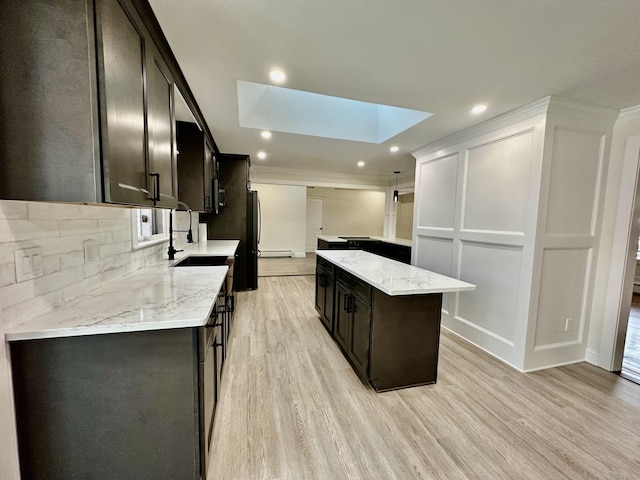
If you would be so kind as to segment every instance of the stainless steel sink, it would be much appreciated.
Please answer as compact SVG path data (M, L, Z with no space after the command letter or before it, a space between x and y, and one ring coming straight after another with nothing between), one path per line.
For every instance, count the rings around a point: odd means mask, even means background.
M218 266L227 264L228 258L227 256L188 256L174 265L174 267L193 266Z

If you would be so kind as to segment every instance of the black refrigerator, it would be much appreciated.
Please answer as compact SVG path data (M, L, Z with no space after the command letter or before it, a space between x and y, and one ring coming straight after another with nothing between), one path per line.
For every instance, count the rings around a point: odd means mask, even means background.
M200 213L200 223L207 223L207 236L208 240L221 239L239 239L239 244L235 259L234 270L234 290L241 291L258 289L258 246L260 230L260 210L257 192L249 190L249 171L250 163L248 155L226 154L216 154L219 172L219 188L221 189L219 213Z
M259 246L261 226L261 220L260 203L257 191L247 191L247 255L248 260L247 269L247 290L257 289L258 285L258 264Z

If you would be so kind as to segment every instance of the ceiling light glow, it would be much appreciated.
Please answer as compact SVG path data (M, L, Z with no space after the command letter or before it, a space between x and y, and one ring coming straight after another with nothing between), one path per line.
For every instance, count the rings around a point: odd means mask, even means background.
M365 163L364 161L358 161L357 164L358 167L364 167Z
M398 150L399 152L399 147L394 145L395 146L390 147L390 151L393 153L397 152Z
M279 84L284 82L286 79L286 75L284 71L278 68L274 68L269 71L269 76L272 82Z
M269 131L266 130L261 132L261 137L264 139L270 139L272 137L272 133Z
M484 112L487 110L487 106L483 104L478 104L471 109L471 112L474 114L479 114Z
M267 154L263 151L261 151L257 153L257 157L262 160L266 159Z

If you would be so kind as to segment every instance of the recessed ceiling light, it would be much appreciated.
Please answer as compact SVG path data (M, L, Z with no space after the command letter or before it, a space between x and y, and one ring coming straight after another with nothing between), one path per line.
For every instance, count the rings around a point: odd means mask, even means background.
M267 154L263 151L261 151L257 153L257 156L258 158L263 160L266 159Z
M261 132L261 137L265 139L270 139L272 137L272 133L269 131L266 130Z
M358 167L363 167L365 164L365 162L363 161L358 161L357 164Z
M394 145L395 146L390 147L390 151L393 153L397 152L399 149L399 147Z
M479 114L484 112L487 110L487 106L483 104L478 104L471 109L471 112L474 114Z
M286 75L284 71L278 68L274 68L269 71L269 76L271 80L275 83L283 83L286 79Z

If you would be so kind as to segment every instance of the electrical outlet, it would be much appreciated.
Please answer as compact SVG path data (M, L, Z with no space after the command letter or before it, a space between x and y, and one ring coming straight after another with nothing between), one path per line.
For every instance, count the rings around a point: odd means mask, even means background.
M83 242L84 250L85 264L97 261L100 257L100 245L94 240L89 239Z
M564 331L567 332L573 329L573 319L571 318L567 318L565 321L565 326Z
M38 247L27 249L14 250L14 257L16 273L16 282L21 282L43 276L42 248Z

